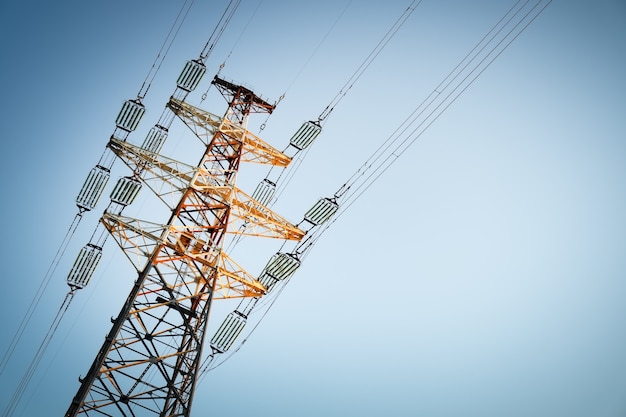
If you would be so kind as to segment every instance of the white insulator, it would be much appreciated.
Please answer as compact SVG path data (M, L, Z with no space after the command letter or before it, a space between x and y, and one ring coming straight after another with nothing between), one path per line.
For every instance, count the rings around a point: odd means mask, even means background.
M177 86L182 89L188 91L192 91L196 88L206 71L206 67L203 62L195 60L187 61L187 62L177 80Z
M306 149L316 138L321 132L321 125L317 122L309 121L304 123L292 137L290 140L290 144L300 150Z
M288 278L293 275L300 265L300 260L293 255L280 252L278 252L271 257L263 272L266 273L278 280L283 280Z
M116 185L112 191L110 197L111 201L126 206L132 204L132 203L141 189L141 183L137 180L131 177L123 177L118 180Z
M321 198L314 206L305 213L304 218L307 221L315 225L319 225L324 223L328 220L335 214L339 207L337 203L327 198Z
M100 260L102 253L102 249L88 243L86 246L82 248L68 275L67 280L68 285L79 288L84 288L89 282Z
M123 105L117 117L115 122L118 127L129 132L136 129L141 119L145 112L145 108L141 102L137 100L126 100Z
M254 199L266 207L270 203L274 195L276 188L276 184L265 177L259 184L258 184L252 195Z
M265 287L267 292L271 291L272 287L278 282L278 279L269 274L265 272L263 272L258 279L259 282Z
M168 136L168 131L159 125L156 125L151 128L146 137L141 147L143 149L155 153L159 153Z
M89 173L76 199L77 206L87 211L92 210L97 204L107 184L110 174L109 170L98 165L97 164Z
M227 351L233 344L236 339L243 329L246 323L246 319L239 311L234 311L229 313L212 338L210 342L211 348L216 351L222 353Z

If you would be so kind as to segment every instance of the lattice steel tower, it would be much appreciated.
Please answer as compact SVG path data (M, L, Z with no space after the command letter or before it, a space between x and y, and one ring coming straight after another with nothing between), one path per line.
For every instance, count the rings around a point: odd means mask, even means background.
M238 266L223 250L225 234L236 233L298 241L303 238L304 232L269 209L258 200L239 190L235 184L240 162L255 162L285 167L291 159L246 130L247 117L252 113L271 113L275 107L247 88L216 77L212 82L229 103L225 116L219 117L190 105L175 97L171 98L166 109L180 118L207 146L197 166L188 165L151 151L148 146L140 147L112 137L108 148L134 171L133 181L140 180L171 208L171 215L166 224L158 224L124 216L118 211L107 209L101 219L102 224L136 267L138 276L122 308L65 415L188 416L199 371L210 308L213 300L220 298L247 297L259 298L268 288ZM226 333L241 330L236 321L230 320L223 329Z

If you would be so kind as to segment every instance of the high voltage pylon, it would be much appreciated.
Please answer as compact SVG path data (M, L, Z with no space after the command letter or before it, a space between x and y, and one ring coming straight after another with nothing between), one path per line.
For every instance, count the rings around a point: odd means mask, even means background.
M260 297L267 288L236 264L223 250L225 234L232 232L297 241L305 235L303 231L236 187L237 173L241 162L251 161L285 167L291 159L246 130L247 117L253 113L271 113L275 107L247 88L216 77L212 82L229 103L225 116L221 119L173 97L167 106L206 143L206 149L198 165L194 167L113 138L107 146L135 172L141 172L144 182L165 202L175 201L168 222L162 225L143 221L107 211L100 221L136 266L138 278L72 402L65 416L85 414L133 416L140 409L151 415L168 416L188 416L201 361L204 337L212 301L219 298ZM245 222L247 227L236 227Z
M320 198L295 226L269 209L276 198L276 185L290 163L311 145L321 131L323 121L414 8L420 1L414 0L317 120L304 123L292 137L284 151L278 151L246 129L248 117L254 113L271 114L275 107L249 89L216 76L211 83L228 102L228 109L222 118L184 102L187 95L197 87L206 70L207 45L198 59L187 62L177 81L177 86L158 122L149 132L141 147L127 142L127 135L136 128L145 111L140 99L125 101L116 121L116 128L100 161L88 176L77 198L80 213L93 209L105 188L113 161L120 158L132 171L132 175L120 178L111 193L110 202L89 242L80 252L66 279L70 289L60 311L65 311L75 292L88 284L100 259L105 241L110 237L118 243L137 270L138 277L113 325L65 415L123 415L189 416L195 387L217 356L229 351L247 323L248 316L277 283L288 281L321 235L357 197L382 174L544 9L550 1L539 0L529 7L516 3L478 44L354 175L330 197ZM284 246L270 259L257 278L249 274L226 253L224 243L226 234L239 235L230 242L235 244L241 236L269 237L291 242L291 251ZM202 141L205 147L199 163L194 166L161 155L160 151L176 116ZM172 211L166 223L155 223L121 215L145 184ZM202 352L212 301L221 298L241 298L240 305L227 316L207 344L209 352ZM241 161L270 165L269 172L250 196L235 186ZM21 388L8 408L7 415L12 411L23 392ZM24 387L32 375L30 367L24 379ZM47 335L40 351L50 342ZM37 356L32 369L41 359ZM51 330L58 325L56 317Z

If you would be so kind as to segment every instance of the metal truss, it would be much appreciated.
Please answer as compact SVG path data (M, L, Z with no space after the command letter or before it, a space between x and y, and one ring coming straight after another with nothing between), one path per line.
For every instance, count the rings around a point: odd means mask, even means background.
M108 147L132 169L151 190L172 209L171 217L164 225L140 220L105 211L101 222L138 270L138 277L111 329L65 415L134 416L189 416L212 300L220 298L261 297L267 289L222 250L226 233L239 233L290 240L302 240L304 232L237 188L235 181L240 162L245 161L285 166L291 160L243 128L248 116L252 112L271 112L273 107L248 89L216 78L213 82L230 102L226 117L220 118L172 98L169 106L206 145L206 150L199 164L195 167L112 138Z

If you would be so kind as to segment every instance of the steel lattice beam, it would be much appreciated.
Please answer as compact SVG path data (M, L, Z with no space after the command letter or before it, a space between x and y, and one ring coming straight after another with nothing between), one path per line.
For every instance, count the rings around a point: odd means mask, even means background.
M213 114L184 102L171 98L168 104L168 106L190 129L203 143L207 144L218 130L228 134L229 136L237 138L244 144L241 158L242 162L247 162L267 164L284 167L291 163L291 158L286 155L241 126L225 118L219 118Z
M107 212L100 220L139 270L139 275L97 356L91 366L65 416L87 415L157 416L189 416L211 303L216 298L243 297L260 297L266 289L222 251L223 241L233 219L256 225L250 229L266 229L255 234L290 239L301 239L304 233L236 188L234 181L246 147L250 148L247 131L234 125L245 121L249 113L261 111L271 112L273 107L244 87L224 82L218 87L231 103L220 126L212 126L212 137L198 166L192 167L113 139L108 146L135 171L141 170L144 183L157 182L168 185L167 197L179 196L178 202L173 205L170 221L162 225L142 221Z

